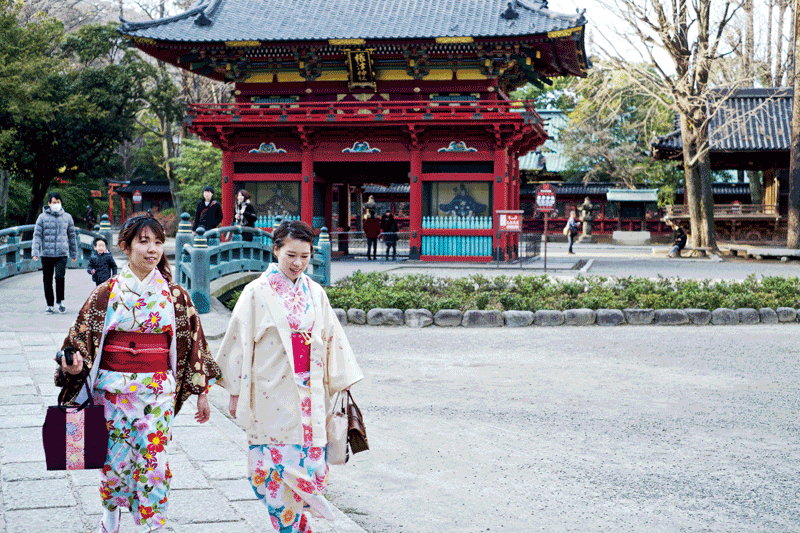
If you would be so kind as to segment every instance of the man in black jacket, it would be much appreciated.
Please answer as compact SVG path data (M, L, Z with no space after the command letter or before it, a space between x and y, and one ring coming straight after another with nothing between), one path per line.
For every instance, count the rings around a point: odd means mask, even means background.
M204 199L197 203L195 217L192 229L194 233L200 225L207 231L218 226L223 218L221 206L213 199L214 189L210 186L205 186L203 190Z

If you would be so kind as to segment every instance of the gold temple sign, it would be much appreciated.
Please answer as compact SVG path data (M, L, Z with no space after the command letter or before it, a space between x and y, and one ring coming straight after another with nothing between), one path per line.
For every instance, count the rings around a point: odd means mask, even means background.
M349 85L351 89L357 87L369 87L375 89L375 77L371 55L372 49L365 49L361 50L345 50L346 54L349 74Z

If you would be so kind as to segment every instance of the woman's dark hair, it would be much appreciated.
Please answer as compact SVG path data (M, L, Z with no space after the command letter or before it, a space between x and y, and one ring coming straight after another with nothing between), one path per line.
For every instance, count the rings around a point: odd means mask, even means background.
M314 251L313 241L315 236L312 228L307 224L298 220L294 221L283 221L280 225L273 233L272 237L273 241L274 249L278 250L283 247L288 239L294 239L310 243L311 256L313 257Z
M54 198L60 200L58 201L62 201L61 195L59 193L55 192L52 192L48 194L48 198L47 203L49 204L52 200Z
M164 228L158 220L151 216L144 215L129 218L123 226L118 236L118 246L124 251L131 248L132 243L142 232L145 228L149 228L162 243L166 243L166 236ZM165 254L162 255L157 267L163 278L168 282L172 282L172 275L170 266Z
M239 192L238 190L237 197L239 193L240 194L244 197L245 200L251 200L251 195L247 190L243 189L242 188Z

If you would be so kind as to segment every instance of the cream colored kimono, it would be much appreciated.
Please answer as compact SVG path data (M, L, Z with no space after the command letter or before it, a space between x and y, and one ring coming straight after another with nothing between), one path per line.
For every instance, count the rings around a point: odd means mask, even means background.
M295 380L290 328L285 309L276 291L270 286L265 273L245 287L235 307L225 336L216 358L224 379L219 382L230 394L240 396L235 417L247 432L250 445L263 444L286 444L303 445L304 439L301 417L301 400ZM313 445L324 447L326 443L326 414L331 411L331 397L363 378L349 343L322 287L309 279L315 317L310 350L310 378Z

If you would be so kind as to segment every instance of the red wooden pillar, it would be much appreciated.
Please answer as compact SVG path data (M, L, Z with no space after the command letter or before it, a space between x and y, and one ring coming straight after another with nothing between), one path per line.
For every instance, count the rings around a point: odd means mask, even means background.
M410 203L409 214L409 240L410 259L420 259L421 251L422 203L422 155L420 149L415 147L411 149L410 172L410 192L409 199Z
M301 220L311 226L313 225L314 186L313 173L313 154L310 147L304 147L302 152L301 169L301 174L302 178L301 185Z
M233 178L234 174L233 155L230 151L224 150L222 160L222 185L221 198L220 202L222 207L223 217L222 226L228 226L233 225L235 205L236 202L235 197L236 192Z
M509 179L507 171L507 150L496 145L494 153L494 170L493 215L493 249L495 252L494 257L505 260L506 234L501 235L499 232L499 216L496 214L497 210L502 210L509 209L508 204L508 191Z

